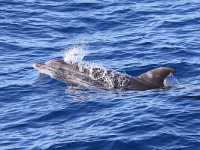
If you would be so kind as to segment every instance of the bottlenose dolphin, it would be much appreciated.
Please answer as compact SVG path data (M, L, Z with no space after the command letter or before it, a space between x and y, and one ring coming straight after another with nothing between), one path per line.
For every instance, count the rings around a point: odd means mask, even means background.
M165 67L161 67L151 70L136 77L130 76L130 75L105 69L106 68L96 65L92 65L92 63L80 62L66 62L63 60L49 60L43 64L37 63L33 64L33 67L40 73L48 75L53 78L67 83L73 83L88 87L89 86L93 86L105 89L111 89L134 90L146 90L153 89L164 88L164 80L168 75L172 73L172 74L175 73L175 70L171 68Z

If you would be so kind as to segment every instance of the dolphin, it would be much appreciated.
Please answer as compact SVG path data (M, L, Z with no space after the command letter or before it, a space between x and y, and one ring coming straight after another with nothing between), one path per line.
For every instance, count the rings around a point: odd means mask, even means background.
M39 63L34 63L33 66L39 73L48 75L50 77L63 82L69 83L73 83L87 87L98 87L104 89L111 89L134 90L146 90L164 88L164 80L168 75L176 73L175 69L174 69L167 67L161 67L151 70L140 75L135 77L127 74L114 71L105 69L106 68L96 65L91 64L93 63L79 62L66 62L63 60L58 60L54 59L48 61L43 64Z

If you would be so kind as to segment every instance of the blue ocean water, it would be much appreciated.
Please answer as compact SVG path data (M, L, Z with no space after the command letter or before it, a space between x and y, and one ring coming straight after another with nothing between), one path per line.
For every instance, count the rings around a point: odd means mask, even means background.
M160 0L120 0L101 0L59 0L55 1L51 0L0 0L0 110L0 149L5 150L22 149L29 150L92 150L96 149L105 150L141 150L145 149L163 150L186 149L198 150L200 146L200 60L200 0L181 0L177 1L171 0L164 1ZM172 67L177 70L176 77L182 86L163 90L135 91L107 91L96 89L90 89L70 86L45 76L41 76L33 69L32 64L36 62L43 62L53 58L62 58L65 49L82 43L86 44L89 53L84 60L97 63L107 68L127 73L131 75L137 75L154 68L162 66Z

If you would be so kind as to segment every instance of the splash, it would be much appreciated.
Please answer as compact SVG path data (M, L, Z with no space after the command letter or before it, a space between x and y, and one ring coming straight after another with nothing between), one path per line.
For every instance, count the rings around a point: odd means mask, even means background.
M84 57L86 56L86 53L87 55L85 48L86 50L86 45L84 44L80 45L75 45L71 48L70 49L66 49L64 52L64 61L67 63L71 63L82 62Z
M175 78L173 74L169 74L165 79L164 82L164 86L167 87L176 87L176 86L180 85L180 84L176 78Z
M99 80L100 81L104 82L105 87L110 89L114 87L113 78L113 72L110 73L106 68L96 63L92 62L87 62L81 61L83 62L78 62L77 65L79 69L79 71L85 73L87 72L88 75L92 80L97 81Z
M67 63L74 64L78 66L80 72L88 72L91 77L93 77L94 72L100 70L98 71L104 72L104 75L107 71L106 68L105 68L102 66L96 63L92 62L87 62L83 61L84 57L88 54L85 49L86 49L86 45L82 44L83 45L76 45L71 48L67 50L65 50L64 55L64 61Z
M117 84L122 86L128 82L125 75L122 73L117 72L108 70L104 67L96 63L92 62L86 62L83 60L87 53L85 50L86 46L84 45L77 45L79 46L74 46L71 48L67 50L65 50L64 56L64 60L67 64L68 63L76 65L81 73L86 74L94 81L101 81L99 82L103 83L104 87L110 89L114 88L116 85ZM117 74L117 78L116 76Z

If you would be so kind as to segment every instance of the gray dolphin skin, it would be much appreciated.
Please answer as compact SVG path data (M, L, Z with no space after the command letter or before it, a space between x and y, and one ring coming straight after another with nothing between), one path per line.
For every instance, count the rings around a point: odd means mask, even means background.
M37 63L33 64L33 66L39 73L49 75L50 77L63 82L69 83L73 83L87 87L97 87L105 89L111 89L134 90L146 90L164 88L164 80L168 75L172 73L172 74L175 73L175 70L171 68L165 67L160 67L149 71L143 74L136 77L135 77L125 74L108 70L102 67L94 66L88 63L80 62L71 63L71 62L67 63L62 60L49 60L43 64Z

